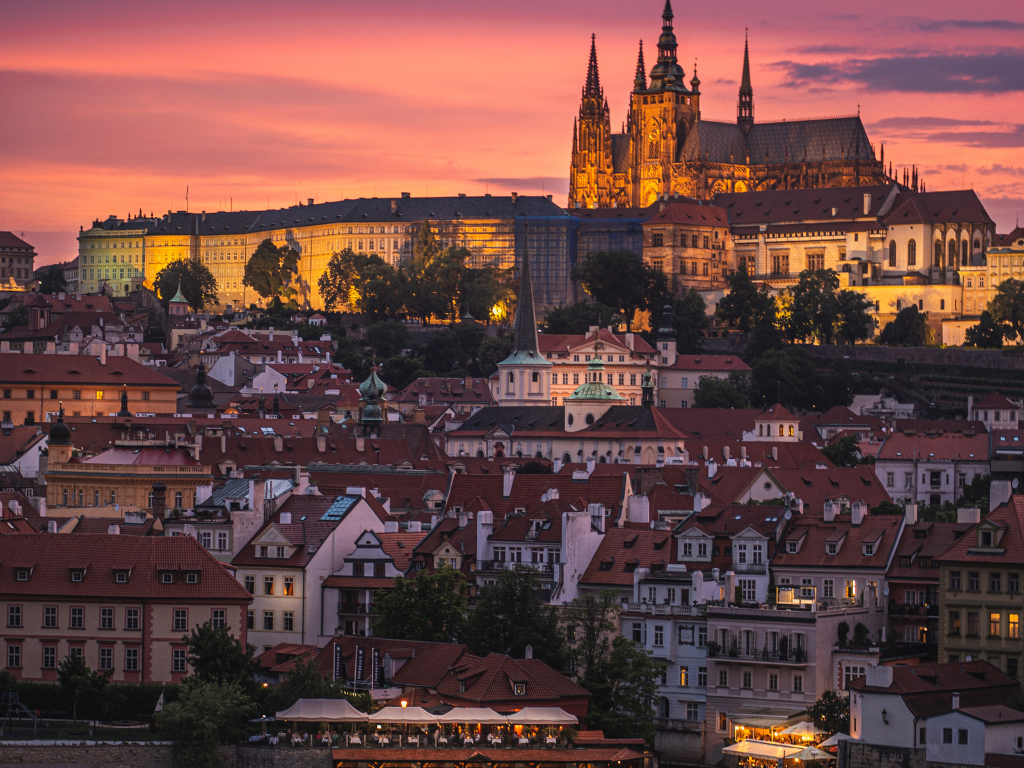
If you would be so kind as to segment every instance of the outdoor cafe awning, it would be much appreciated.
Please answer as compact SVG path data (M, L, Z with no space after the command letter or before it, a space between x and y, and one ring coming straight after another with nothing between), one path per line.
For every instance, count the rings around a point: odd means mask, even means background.
M302 722L367 722L367 715L354 707L351 703L344 699L300 699L288 709L276 713L276 719Z
M578 718L557 707L527 707L507 717L508 722L512 724L551 725L574 725L578 723Z
M805 718L805 710L779 709L768 707L741 707L728 713L728 717L732 724L751 728L766 729L790 725L799 722Z
M727 746L722 749L724 753L740 756L750 756L759 758L776 760L790 757L802 751L803 747L753 740L744 740L736 744Z
M448 712L442 715L437 720L441 723L478 724L482 725L507 724L508 718L489 708L455 707Z
M439 716L431 713L420 707L405 707L387 706L368 717L369 722L397 724L432 724L439 722Z

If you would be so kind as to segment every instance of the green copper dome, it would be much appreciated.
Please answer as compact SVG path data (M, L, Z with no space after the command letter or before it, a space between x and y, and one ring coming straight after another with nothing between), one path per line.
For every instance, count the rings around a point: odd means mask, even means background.
M377 374L377 368L373 367L369 376L359 387L359 392L361 397L368 400L373 399L375 400L382 399L388 391L387 385L381 380Z
M181 284L179 280L178 288L173 298L171 298L169 303L179 303L188 304L188 300L184 297L181 291Z
M603 362L599 357L595 356L588 365L585 383L581 384L567 400L608 401L625 401L612 385L604 382L604 374L605 368Z

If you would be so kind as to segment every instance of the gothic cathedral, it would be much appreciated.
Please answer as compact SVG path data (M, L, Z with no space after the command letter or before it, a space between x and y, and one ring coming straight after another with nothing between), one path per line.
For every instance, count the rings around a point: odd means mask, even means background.
M574 125L569 198L569 208L646 207L665 195L677 195L708 200L720 193L775 189L873 185L890 181L884 169L884 153L877 159L859 115L821 119L755 123L748 48L745 44L736 123L701 120L699 82L696 69L688 84L678 60L670 0L666 0L658 46L658 61L647 75L642 40L624 133L611 133L609 106L600 83L595 40L592 35L589 65L578 119Z

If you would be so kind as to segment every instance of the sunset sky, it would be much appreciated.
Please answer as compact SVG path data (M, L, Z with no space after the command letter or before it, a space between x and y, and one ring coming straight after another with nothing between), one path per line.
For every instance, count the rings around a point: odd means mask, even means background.
M45 262L74 257L78 227L109 215L184 209L187 185L190 211L292 205L297 199L468 193L552 193L565 205L572 126L585 76L591 32L596 33L601 81L609 101L614 131L623 123L641 37L649 66L654 63L662 1L522 0L513 3L457 0L369 2L328 1L248 2L9 0L0 4L0 228L26 234ZM872 141L898 166L917 164L930 190L974 187L1004 233L1024 207L1024 4L1016 1L964 3L947 1L771 2L739 0L729 3L681 3L675 5L680 58L689 80L697 58L704 118L734 119L745 27L749 27L756 120L861 113Z

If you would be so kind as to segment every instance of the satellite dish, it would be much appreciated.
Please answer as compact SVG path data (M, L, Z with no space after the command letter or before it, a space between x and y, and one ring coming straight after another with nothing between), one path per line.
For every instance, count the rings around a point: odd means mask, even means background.
M883 589L883 595L888 596L889 594L889 586L890 585L886 584Z
M965 662L971 662L972 660L972 659L971 655L967 655L965 660L967 661Z
M1017 489L1019 485L1019 479L1015 477L1012 481L1012 488Z

